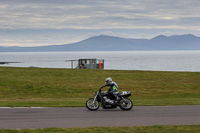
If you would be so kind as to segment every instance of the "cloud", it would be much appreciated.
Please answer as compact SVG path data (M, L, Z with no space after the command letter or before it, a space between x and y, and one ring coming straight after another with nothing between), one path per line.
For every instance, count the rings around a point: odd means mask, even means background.
M189 26L193 23L181 23L181 20L191 17L200 17L199 13L200 11L199 7L200 5L198 1L192 0L188 2L187 0L177 1L171 1L173 0L165 1L154 0L148 1L147 0L135 1L127 0L123 1L119 0L111 1L102 0L98 1L94 1L90 0L86 1L76 0L78 1L64 0L57 0L59 1L47 0L40 1L38 0L34 1L30 0L21 0L17 1L11 0L3 0L0 9L0 28L8 28L12 29L19 28L27 28L44 29L48 28L59 29L65 28L84 29L98 29L105 28L103 29L114 28L143 28L144 24L145 27L154 28L162 26L162 27L166 26L166 29L170 25L185 25ZM196 22L199 20L193 20Z
M4 30L5 34L0 34L0 45L10 43L4 40L15 40L16 44L26 45L57 44L64 44L79 41L93 35L105 34L108 35L114 35L122 37L137 37L135 38L143 37L150 38L156 35L165 33L168 34L192 33L198 35L200 30L199 24L200 16L200 2L197 0L169 0L165 1L157 0L142 0L138 1L132 0L83 0L1 0L0 5L0 29ZM28 42L25 40L33 40L32 42ZM56 32L54 33L48 33L50 32Z

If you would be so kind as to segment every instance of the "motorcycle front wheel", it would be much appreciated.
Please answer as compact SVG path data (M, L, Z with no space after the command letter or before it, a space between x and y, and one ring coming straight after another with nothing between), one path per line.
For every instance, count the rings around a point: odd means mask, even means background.
M131 110L133 106L133 104L131 100L127 98L124 98L126 99L120 102L120 106L119 107L123 110Z
M99 102L97 101L96 100L93 104L94 98L91 98L86 101L86 105L87 109L92 110L90 111L94 111L98 109L99 107Z

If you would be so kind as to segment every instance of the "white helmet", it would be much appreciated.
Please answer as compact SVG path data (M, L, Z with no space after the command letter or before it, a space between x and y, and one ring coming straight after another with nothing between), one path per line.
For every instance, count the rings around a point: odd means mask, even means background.
M108 84L112 82L112 78L109 77L105 79L106 84Z

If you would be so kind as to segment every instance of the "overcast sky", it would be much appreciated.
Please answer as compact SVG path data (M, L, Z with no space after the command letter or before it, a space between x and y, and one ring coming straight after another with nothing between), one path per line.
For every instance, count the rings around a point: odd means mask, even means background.
M174 35L192 34L200 37L200 0L0 0L0 46L30 46L53 45L67 44L80 41L93 36L100 35L107 35L128 38L152 38L160 34L169 36Z

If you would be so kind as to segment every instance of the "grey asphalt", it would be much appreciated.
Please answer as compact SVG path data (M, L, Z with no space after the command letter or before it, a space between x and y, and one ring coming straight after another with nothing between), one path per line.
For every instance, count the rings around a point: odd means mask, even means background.
M85 107L65 108L0 108L0 129L19 129L50 128L54 127L58 128L81 127L106 126L140 126L163 125L187 125L200 124L200 105L195 105L193 106L139 106L133 107L133 109L129 111L123 111L119 108L110 110L105 110L100 108L96 111L88 111Z

